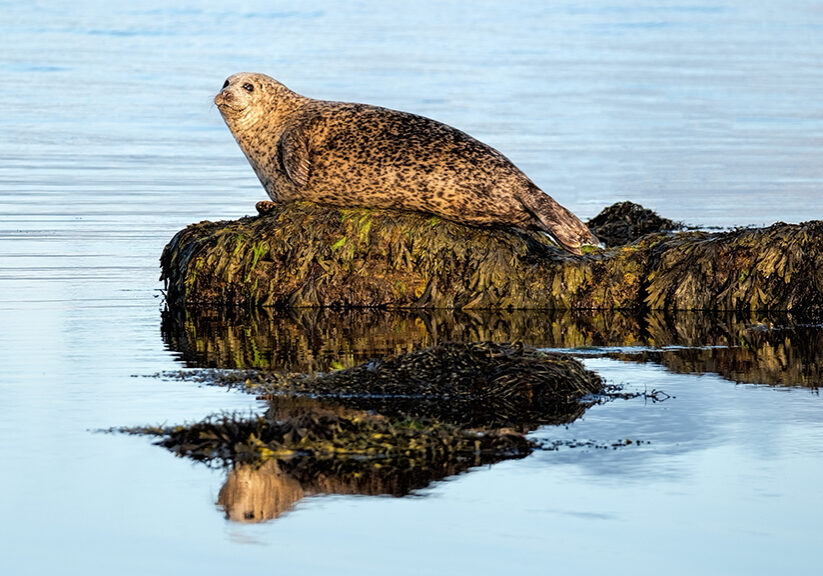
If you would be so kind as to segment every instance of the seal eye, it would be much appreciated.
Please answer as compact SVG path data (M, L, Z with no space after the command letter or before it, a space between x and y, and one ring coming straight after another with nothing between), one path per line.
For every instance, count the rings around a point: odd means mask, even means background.
M253 92L254 88L254 87L252 84L248 83L244 83L242 86L242 88L248 92Z
M228 78L224 83L222 87L224 89L229 86L229 83Z

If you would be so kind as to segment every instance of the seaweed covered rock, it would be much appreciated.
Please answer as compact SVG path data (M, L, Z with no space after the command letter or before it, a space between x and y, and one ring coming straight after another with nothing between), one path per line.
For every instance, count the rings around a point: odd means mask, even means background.
M605 208L600 214L590 220L586 224L602 242L611 247L616 247L632 243L649 234L682 229L683 225L661 217L653 211L631 202L624 201Z
M816 312L823 310L823 223L817 222L724 232L664 232L673 224L663 219L658 221L636 205L608 208L602 220L597 216L595 230L618 229L626 218L641 217L630 236L660 228L625 246L580 257L558 250L544 234L508 229L472 228L419 213L322 207L304 202L277 206L265 216L218 223L200 222L176 234L160 257L170 307L338 307L489 309L556 309L785 310Z
M601 392L605 386L597 375L585 369L579 361L564 354L549 354L518 344L484 342L470 343L454 342L363 364L352 368L303 378L258 378L259 390L304 394L333 399L340 403L399 417L431 418L463 426L530 428L540 424L557 424L570 422L583 412L581 401L587 396Z
M635 306L640 288L638 273L643 260L632 251L613 255L607 268L601 260L575 257L557 248L543 233L504 229L468 227L425 214L396 211L328 208L304 202L277 206L265 216L216 223L200 222L176 234L161 255L162 277L167 283L167 302L172 306L203 307L382 307L395 308L520 309L619 308Z
M786 310L817 315L823 310L823 220L794 225L778 223L766 228L749 228L720 233L692 232L673 235L651 249L646 273L645 304L649 309L690 310Z

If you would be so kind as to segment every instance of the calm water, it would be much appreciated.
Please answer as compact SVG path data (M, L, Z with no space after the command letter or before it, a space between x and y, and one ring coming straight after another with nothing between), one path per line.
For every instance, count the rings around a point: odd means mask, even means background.
M823 472L823 403L813 388L797 386L819 360L819 331L768 342L741 367L719 353L702 362L655 352L586 360L603 377L632 389L659 388L676 397L658 404L634 400L596 406L569 428L541 428L535 436L611 442L634 437L651 443L608 452L584 448L536 454L438 482L407 498L328 496L308 497L277 521L251 525L230 522L216 504L225 473L173 457L144 438L92 433L103 427L194 421L218 410L258 410L258 401L239 393L143 376L211 362L162 328L158 257L169 237L190 222L248 215L264 193L210 101L226 76L241 69L266 72L308 96L369 102L428 115L461 128L502 150L557 199L586 219L611 202L629 199L695 225L728 226L823 219L823 6L813 1L645 2L594 0L587 2L265 2L188 2L171 9L163 2L0 2L0 424L0 547L4 574L170 574L269 569L310 573L544 574L551 571L692 574L817 573L821 546L819 478ZM610 337L546 345L654 346L684 342L648 340L648 329L633 340ZM327 355L355 359L345 332Z

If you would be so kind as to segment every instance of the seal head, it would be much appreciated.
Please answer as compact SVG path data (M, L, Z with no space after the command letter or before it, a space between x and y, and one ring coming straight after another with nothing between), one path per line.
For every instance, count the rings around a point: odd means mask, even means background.
M281 115L291 110L304 99L273 79L265 75L248 73L238 73L227 78L220 92L215 96L214 101L225 121L234 135L252 128L257 124L263 123L270 124L274 116Z
M363 207L414 210L431 213L460 223L477 226L509 226L541 230L551 235L564 248L579 255L583 244L598 244L598 240L576 216L548 196L500 152L456 129L429 118L370 105L309 99L292 91L279 82L263 74L241 73L230 76L214 100L226 123L273 202L304 200L344 207Z

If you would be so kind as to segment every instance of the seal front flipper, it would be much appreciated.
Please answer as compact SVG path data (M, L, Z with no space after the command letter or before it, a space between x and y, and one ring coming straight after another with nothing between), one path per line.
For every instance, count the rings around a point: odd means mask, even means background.
M310 168L310 164L308 146L307 141L299 131L292 129L288 129L283 132L278 142L278 158L283 170L292 182L299 186L303 186L307 184Z
M259 216L264 216L274 211L277 206L276 202L266 201L258 201L255 206Z

